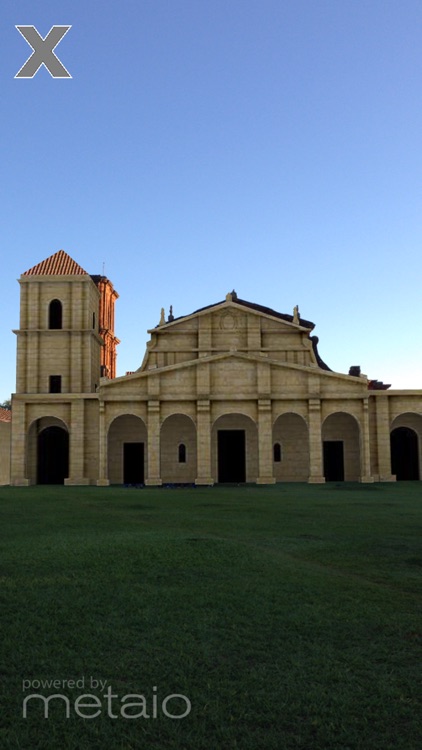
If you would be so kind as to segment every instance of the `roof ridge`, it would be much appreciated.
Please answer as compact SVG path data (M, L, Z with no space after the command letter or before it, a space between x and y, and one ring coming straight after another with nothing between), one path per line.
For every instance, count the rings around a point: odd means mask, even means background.
M292 315L286 313L282 313L268 307L242 299L236 296L232 301L234 304L271 316L289 323L293 323L294 319ZM188 314L176 317L171 322L181 321L184 318L189 317L224 304L228 300L223 300L200 308ZM299 325L313 331L315 327L314 323L301 317L299 319Z

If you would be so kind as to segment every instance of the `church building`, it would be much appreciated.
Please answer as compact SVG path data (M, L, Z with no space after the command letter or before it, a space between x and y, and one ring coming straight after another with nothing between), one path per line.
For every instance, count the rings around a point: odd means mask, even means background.
M143 361L138 370L116 378L116 349L119 342L114 331L114 307L118 294L104 275L90 275L62 250L20 275L20 322L17 331L17 367L16 392L12 398L10 457L10 484L19 486L35 484L94 485L210 485L218 483L333 482L370 482L421 479L422 390L394 390L361 374L359 367L351 367L347 374L332 372L320 357L313 323L300 317L298 307L289 315L240 298L234 290L216 302L177 318L162 311L159 324L152 328Z

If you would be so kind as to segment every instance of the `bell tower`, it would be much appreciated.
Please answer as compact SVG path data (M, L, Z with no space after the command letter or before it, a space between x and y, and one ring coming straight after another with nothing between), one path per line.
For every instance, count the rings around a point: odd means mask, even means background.
M99 402L97 390L102 373L110 377L115 373L115 350L118 340L114 335L114 303L117 296L110 281L104 277L92 277L66 253L62 249L20 275L20 326L15 332L17 337L17 375L16 392L12 397L11 481L13 485L41 484L88 484L98 477L99 451Z
M99 333L104 343L101 353L101 376L111 379L116 378L116 347L120 342L118 338L114 335L115 302L119 295L114 289L110 280L103 275L94 275L92 278L96 285L100 293L99 306Z
M103 341L99 331L100 303L100 292L93 278L66 253L60 250L21 275L20 327L15 332L17 336L17 377L16 394L79 393L94 393L98 385L101 373L100 369Z

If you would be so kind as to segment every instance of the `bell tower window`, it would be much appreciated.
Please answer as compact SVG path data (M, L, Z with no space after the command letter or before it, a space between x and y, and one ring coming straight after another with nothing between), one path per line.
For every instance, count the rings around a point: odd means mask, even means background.
M62 387L61 381L62 381L61 375L50 375L49 380L49 392L52 393L61 393Z
M57 299L53 299L50 303L49 308L49 329L62 329L62 305L61 301Z

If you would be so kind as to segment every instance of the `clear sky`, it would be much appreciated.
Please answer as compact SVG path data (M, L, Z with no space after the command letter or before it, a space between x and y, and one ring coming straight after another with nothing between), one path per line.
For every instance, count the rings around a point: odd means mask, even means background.
M3 0L0 12L1 162L2 295L1 300L2 354L0 401L15 390L15 337L10 331L19 325L19 274L62 248L90 273L107 273L121 296L116 305L116 333L119 337L118 375L141 366L148 330L159 322L161 306L179 316L220 300L234 288L239 297L290 314L297 303L304 318L315 322L321 356L333 370L346 373L351 365L360 365L363 373L402 388L422 388L422 348L420 342L422 256L422 6L418 0L132 0L115 1ZM53 25L73 25L55 51L73 79L53 79L43 65L32 80L13 78L32 51L14 25L34 25L44 38Z

